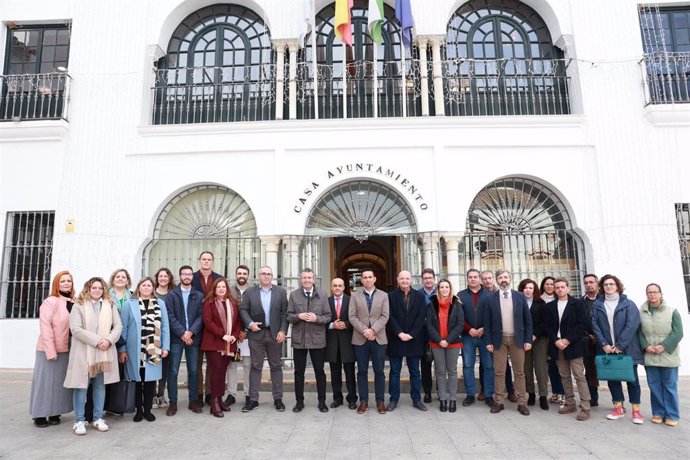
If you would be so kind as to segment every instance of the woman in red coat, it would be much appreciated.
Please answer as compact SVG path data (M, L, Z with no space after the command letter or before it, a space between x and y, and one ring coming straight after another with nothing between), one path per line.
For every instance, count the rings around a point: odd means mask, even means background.
M210 375L211 403L209 412L216 417L224 417L223 411L230 411L230 408L223 403L222 398L224 392L226 371L229 364L237 352L237 342L240 331L244 328L239 314L239 307L237 301L232 295L229 284L225 278L219 278L214 282L211 290L204 300L202 311L202 316L204 328L201 346L201 350L206 352L208 364L211 370Z

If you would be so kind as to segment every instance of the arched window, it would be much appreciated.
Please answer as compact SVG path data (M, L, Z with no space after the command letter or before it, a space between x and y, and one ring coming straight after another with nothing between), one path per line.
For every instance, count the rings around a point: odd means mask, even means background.
M207 122L252 121L275 119L275 56L271 46L270 33L260 16L248 8L232 4L217 4L199 10L185 18L175 30L170 40L166 56L160 62L156 75L155 102L153 120L154 124L200 123Z
M460 7L453 15L448 24L446 40L444 69L447 113L453 115L505 115L528 114L556 114L569 113L569 103L567 91L566 66L562 52L554 46L548 29L542 18L530 7L516 0L471 0Z
M573 291L577 291L584 273L584 263L583 244L580 238L574 231L568 210L558 196L546 186L530 179L512 177L496 180L482 189L472 202L467 218L465 238L460 259L465 261L466 269L495 270L505 268L512 272L515 287L523 278L531 278L539 282L545 276L566 277L570 281Z
M368 2L364 0L355 0L351 13L352 19L353 47L343 47L335 35L335 4L328 5L316 14L316 38L318 73L319 118L342 118L344 113L343 102L343 53L345 53L347 80L345 104L348 118L359 118L374 117L374 74L373 69L374 45L368 32ZM419 68L417 60L410 59L410 50L405 50L406 55L405 71L406 79L404 91L402 76L403 66L401 58L402 53L400 28L395 19L395 12L390 6L384 5L385 20L382 29L383 44L376 46L377 76L376 90L377 96L377 117L393 117L402 115L402 104L407 103L407 113L419 113ZM298 71L298 118L305 119L315 118L313 91L312 46L311 35L307 35L304 40L304 47L300 53Z

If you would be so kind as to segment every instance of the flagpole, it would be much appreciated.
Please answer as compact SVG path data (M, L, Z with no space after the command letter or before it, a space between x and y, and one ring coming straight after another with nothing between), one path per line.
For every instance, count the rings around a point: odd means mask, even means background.
M343 41L342 46L343 54L342 61L343 73L342 77L343 83L343 92L342 90L343 98L343 118L347 120L347 86L346 88L347 80L346 76L347 74L347 46Z
M378 78L377 74L378 68L378 61L377 57L378 51L378 44L374 41L373 36L371 41L373 48L373 105L373 117L378 119Z
M402 93L402 117L407 117L407 109L406 104L407 100L406 81L406 55L405 51L404 40L401 40L400 44L401 54L401 67L402 73L401 71Z
M313 22L311 33L312 59L313 86L314 102L314 111L315 119L319 119L318 79L317 44L316 35L315 0L311 0L311 11Z

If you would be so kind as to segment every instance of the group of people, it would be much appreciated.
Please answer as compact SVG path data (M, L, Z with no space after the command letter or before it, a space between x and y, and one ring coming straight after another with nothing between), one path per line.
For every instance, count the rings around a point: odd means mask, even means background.
M410 271L400 271L395 289L387 293L377 287L373 270L361 272L361 288L347 296L343 279L335 278L330 283L330 295L315 285L315 273L307 267L300 272L300 287L288 295L284 288L273 283L272 267L260 267L257 285L249 286L249 267L240 264L235 271L235 285L213 270L213 253L203 251L197 272L189 264L179 268L179 285L168 268L160 268L153 278L143 277L131 293L132 280L126 269L115 270L108 283L98 276L88 280L78 294L71 274L65 270L54 276L50 295L40 307L40 329L29 409L37 428L60 424L60 415L75 411L74 434L84 435L89 422L98 432L110 429L103 418L111 385L122 380L135 382L135 422L156 420L151 408L167 406L166 416L175 416L178 410L178 376L183 354L187 360L188 410L201 414L205 402L213 416L221 418L237 400L239 363L244 367L244 413L258 408L264 360L268 360L274 409L284 412L282 352L290 324L294 367L295 414L305 410L305 369L309 355L316 381L318 411L328 412L325 362L329 362L332 392L331 409L345 405L363 415L369 408L369 363L373 367L376 409L381 414L395 410L400 402L403 357L409 371L410 393L413 407L424 412L432 399L432 361L441 412L457 412L458 362L461 353L466 396L463 407L482 399L494 414L505 409L505 399L516 403L519 414L528 415L538 396L541 409L548 410L548 378L561 414L576 413L578 421L590 419L590 407L598 404L595 354L630 354L635 380L627 383L633 423L642 424L637 366L644 363L651 394L652 422L675 426L679 418L677 383L680 360L677 346L683 335L680 314L663 300L660 286L651 283L646 289L647 301L639 308L624 294L622 282L614 275L585 275L583 298L571 297L568 279L547 277L540 283L526 278L513 291L511 273L470 270L466 273L467 288L456 294L447 278L437 282L433 269L422 271L422 289L414 290ZM613 420L625 417L622 382L608 381L614 408L606 417ZM386 405L384 364L387 355L390 363L388 401ZM475 369L477 354L480 360L479 373L480 391L477 396ZM576 404L573 377L579 397L579 412Z

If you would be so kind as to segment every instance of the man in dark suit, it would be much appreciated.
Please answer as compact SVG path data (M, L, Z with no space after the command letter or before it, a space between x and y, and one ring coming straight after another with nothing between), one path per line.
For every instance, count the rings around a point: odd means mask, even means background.
M391 411L396 410L400 396L400 375L403 358L406 359L410 377L410 392L414 408L423 411L428 410L421 400L420 358L424 353L425 345L423 330L426 326L426 305L424 297L419 291L411 289L412 279L410 271L401 271L398 276L398 288L388 293L390 313L390 317L387 324L388 352L390 362L389 389L390 400L386 410Z
M251 361L249 392L249 398L241 412L249 412L258 406L258 401L264 358L267 357L270 369L272 388L275 409L281 412L285 410L285 406L282 401L283 393L282 345L286 338L288 326L287 315L288 299L284 288L272 284L273 274L271 267L264 266L259 269L259 285L248 288L243 295L240 307L240 314L244 323L248 329L247 335L249 342Z
M427 403L432 403L432 395L431 397L433 383L432 376L432 369L433 355L425 353L420 360L422 388L424 392L423 402ZM422 272L422 287L418 290L425 298L426 307L429 306L431 296L436 295L436 278L435 271L431 268L425 268ZM424 335L423 340L425 344L428 342L428 334L425 327L422 333Z
M587 329L587 321L586 308L584 302L569 295L569 282L563 278L557 278L554 282L555 293L557 298L546 305L548 318L547 327L550 344L550 355L556 362L565 392L565 405L559 409L559 414L565 414L572 413L577 411L571 374L575 379L579 392L581 410L576 419L582 421L590 419L590 394L585 375L584 361L585 349L584 335Z
M383 291L377 289L375 285L376 279L372 270L364 270L361 275L362 288L354 293L351 299L348 317L353 327L353 333L352 342L354 346L357 365L357 378L360 401L357 411L360 415L366 413L368 408L368 373L369 361L371 360L375 378L375 393L377 409L380 414L385 414L385 375L384 371L385 357L385 348L387 344L386 325L389 318L389 303L387 294Z
M346 400L350 409L356 409L357 396L355 374L355 357L352 339L353 329L348 317L350 297L344 294L344 281L340 278L334 278L331 283L331 291L333 295L328 298L332 321L328 326L326 352L327 359L330 365L333 396L333 401L330 406L335 408L343 404L342 381L342 371L344 369L347 392Z
M202 412L201 404L197 398L197 368L203 323L202 318L202 306L203 294L191 286L193 271L192 267L185 265L179 269L180 284L167 295L165 303L168 313L171 342L169 375L163 377L168 379L168 392L170 403L166 412L166 416L173 416L177 413L178 375L183 351L185 355L188 375L189 409L197 414Z
M497 270L496 279L499 287L497 291L480 298L485 316L484 325L487 338L486 347L489 352L493 353L495 378L494 403L491 407L491 413L498 413L504 409L503 401L507 394L506 389L505 376L508 354L512 362L515 380L514 386L517 394L518 410L522 415L529 416L529 410L526 405L527 399L524 370L525 352L531 349L533 337L533 331L531 315L527 302L523 294L510 288L511 284L511 274L505 269Z
M595 361L596 351L596 340L592 328L592 306L595 300L600 296L599 289L599 281L597 275L589 273L583 277L583 283L585 292L582 298L586 308L587 327L585 333L585 354L584 359L585 373L588 383L591 399L590 405L594 407L598 406L598 390L599 382L597 377Z

